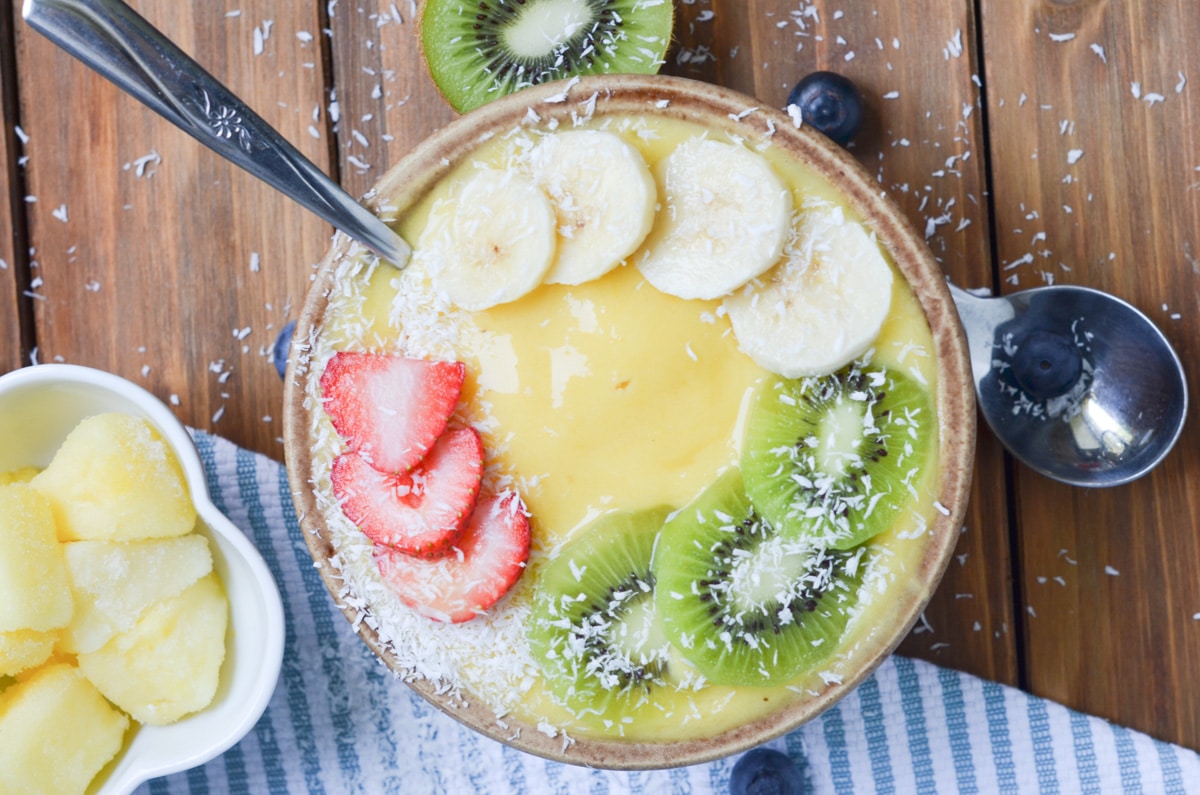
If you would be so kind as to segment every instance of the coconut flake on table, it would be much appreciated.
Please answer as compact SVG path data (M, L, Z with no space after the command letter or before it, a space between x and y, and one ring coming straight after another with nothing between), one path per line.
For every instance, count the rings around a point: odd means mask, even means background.
M254 56L257 56L262 54L264 50L264 42L266 37L261 28L256 26L253 30L253 43L252 47Z
M960 28L956 30L952 38L946 42L946 45L943 50L945 60L949 60L951 57L956 58L960 57L963 51L962 33Z
M127 170L133 169L136 177L141 178L151 178L155 172L157 166L162 163L162 158L156 150L152 150L149 154L141 156L130 162L124 163L123 170Z

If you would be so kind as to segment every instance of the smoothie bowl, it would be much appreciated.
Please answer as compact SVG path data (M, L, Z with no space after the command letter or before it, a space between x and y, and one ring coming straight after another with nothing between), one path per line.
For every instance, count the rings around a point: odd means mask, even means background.
M367 199L414 247L413 260L400 271L339 235L319 269L292 344L285 409L288 470L306 541L332 595L372 651L421 695L468 726L519 749L569 763L610 768L656 768L693 764L744 750L813 718L859 683L903 639L939 581L959 533L971 474L975 414L964 341L945 283L923 242L853 159L780 113L710 84L660 77L606 76L541 86L492 103L445 127L390 170Z

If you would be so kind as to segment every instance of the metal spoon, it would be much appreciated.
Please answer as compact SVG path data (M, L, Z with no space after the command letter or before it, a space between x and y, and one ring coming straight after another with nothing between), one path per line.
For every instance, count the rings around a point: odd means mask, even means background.
M409 245L386 224L337 185L224 86L121 0L25 0L21 13L29 25L125 91L222 156L271 185L400 268L406 264L411 253Z
M1032 469L1055 480L1076 486L1103 487L1127 483L1145 474L1166 456L1181 433L1187 408L1187 389L1181 361L1163 334L1143 313L1112 295L1085 287L1057 286L1032 289L1001 297L978 297L951 284L951 292L967 334L972 369L982 414L997 436L1016 457Z

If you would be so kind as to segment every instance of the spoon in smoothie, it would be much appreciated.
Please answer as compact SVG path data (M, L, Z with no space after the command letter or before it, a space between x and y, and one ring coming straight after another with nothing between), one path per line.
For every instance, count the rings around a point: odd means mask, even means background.
M1000 297L980 297L950 284L951 293L966 331L973 375L982 414L999 439L1020 461L1043 475L1071 485L1090 487L1120 486L1145 474L1165 457L1181 434L1187 407L1187 387L1180 359L1159 329L1137 309L1110 294L1079 286L1055 286L1031 289Z
M28 24L106 78L223 157L256 176L400 268L406 264L412 251L407 243L381 219L350 196L224 86L121 0L25 0L21 13Z

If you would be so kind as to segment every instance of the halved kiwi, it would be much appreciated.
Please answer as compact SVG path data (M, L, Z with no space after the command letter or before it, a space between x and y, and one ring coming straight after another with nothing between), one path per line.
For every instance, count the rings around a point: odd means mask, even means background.
M459 112L466 112L489 101L522 88L579 75L614 73L656 73L662 64L671 36L674 9L671 0L426 0L421 20L422 50L435 84L449 103Z
M857 361L828 376L768 380L755 395L747 420L741 463L747 493L756 510L785 535L804 535L836 549L849 549L890 528L903 508L916 500L917 485L936 436L936 421L927 389L897 369Z
M532 655L542 669L549 689L576 717L616 718L651 701L654 688L668 685L670 647L655 615L654 580L650 565L655 540L669 513L666 507L604 515L583 529L542 569L535 593L527 632Z
M656 583L656 605L667 637L702 674L715 684L763 686L782 684L834 653L847 626L859 608L865 549L848 552L825 550L808 539L781 535L757 515L745 494L739 469L731 468L698 497L671 518L660 533L652 568Z

